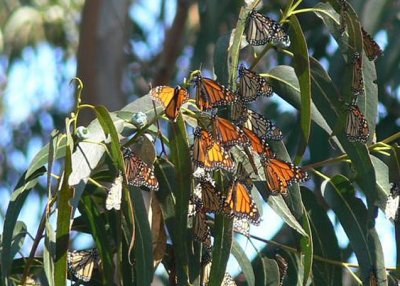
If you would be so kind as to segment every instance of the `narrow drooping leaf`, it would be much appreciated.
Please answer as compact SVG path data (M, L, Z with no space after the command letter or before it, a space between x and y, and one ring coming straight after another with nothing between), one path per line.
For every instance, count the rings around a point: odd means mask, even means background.
M182 270L187 269L188 261L188 246L190 242L187 230L187 222L189 198L192 187L192 163L187 138L186 127L181 115L178 118L176 123L173 123L171 127L172 135L170 142L171 160L175 167L176 171L177 188L172 189L174 195L176 200L175 211L176 223L175 227L176 235L176 245L174 249L176 251L177 263ZM179 283L187 283L189 277L178 277ZM186 272L185 276L189 274Z
M309 215L307 211L306 210L303 214L303 227L307 234L307 236L305 236L301 237L300 242L301 251L304 256L303 257L304 270L303 285L307 285L312 273L313 259L313 242L312 237L313 237L309 219Z
M371 270L375 272L379 285L384 285L386 278L386 273L382 247L377 233L373 224L368 221L367 210L362 201L355 196L355 191L349 180L341 175L337 175L324 183L323 193L324 197L335 213L344 229L350 241L350 243L356 255L360 268L361 276L363 283L369 284Z
M54 266L54 281L55 285L66 285L67 275L67 253L69 245L70 228L70 224L72 209L69 202L73 195L73 188L68 183L68 179L72 171L72 153L73 143L71 135L68 132L67 137L67 142L64 166L64 174L59 194L58 205L56 240L56 254Z
M316 197L309 189L303 187L301 188L303 201L308 214L309 214L309 220L312 232L314 255L335 261L341 261L340 250L334 228L325 210L318 203ZM313 264L313 282L317 285L338 286L342 285L342 269L341 267L319 261L314 259Z
M133 253L135 258L135 265L134 263L135 271L135 278L138 285L150 285L153 279L153 265L152 244L152 240L149 222L147 216L147 212L144 204L142 195L139 189L131 187L130 190L130 194L134 205L135 215L135 244L133 249ZM128 263L126 261L122 263Z
M241 268L242 271L246 278L247 285L252 286L256 285L255 282L255 277L251 263L245 252L236 240L233 240L232 245L232 249L231 251L236 260Z
M2 235L2 241L1 264L1 270L2 280L5 285L6 282L6 278L9 273L10 268L13 257L11 251L12 237L18 217L28 195L31 189L36 186L38 182L38 178L43 175L46 170L43 166L34 172L30 177L26 178L25 174L22 175L13 192L11 196L10 201L5 216Z
M290 23L292 28L290 38L294 40L291 45L291 49L294 55L293 59L295 72L299 81L301 103L300 112L300 124L301 130L300 135L300 140L295 160L294 160L296 164L300 163L302 157L308 144L311 128L311 90L310 67L307 43L306 42L301 26L296 16L292 15L290 18Z

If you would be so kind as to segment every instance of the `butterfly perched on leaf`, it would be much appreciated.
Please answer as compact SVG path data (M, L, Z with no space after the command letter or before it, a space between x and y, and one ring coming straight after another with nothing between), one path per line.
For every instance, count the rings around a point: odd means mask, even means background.
M257 206L252 197L250 193L252 185L250 185L245 175L238 173L244 169L239 169L236 175L232 180L228 188L228 192L225 203L226 205L226 212L231 216L242 219L246 219L250 222L256 225L260 223L261 218Z
M257 12L254 10L252 10L249 15L247 20L245 34L246 32L246 39L248 43L254 46L264 45L268 43L278 46L287 47L290 45L290 41L289 37L280 24L266 16Z
M189 97L189 93L185 88L178 86L174 88L167 86L158 86L151 89L150 94L151 98L156 101L162 105L165 111L165 114L170 120L175 121L180 113L181 106L188 101Z
M244 127L250 130L255 134L262 140L271 140L278 141L282 140L283 136L281 131L272 121L267 119L260 114L252 110L247 108L243 103L239 101L233 105L232 112L232 118L237 125Z
M92 249L68 252L67 257L68 270L70 274L78 280L85 282L87 282L91 280L94 269L98 268L101 261L97 249L93 248Z
M144 186L152 190L158 190L159 186L158 180L154 175L153 167L151 168L139 157L129 148L125 147L123 149L123 153L126 175L129 184L137 187Z
M256 73L248 69L247 70L242 64L239 69L239 87L238 91L239 97L243 102L247 103L253 101L260 96L268 96L266 97L272 96L273 92L272 88L267 82L267 80Z
M211 171L217 169L222 169L228 171L233 171L235 165L233 160L220 144L214 139L209 131L201 128L196 128L194 135L193 160L196 167L200 167L205 169L207 171Z
M347 137L350 142L360 142L364 144L368 141L369 135L369 129L367 121L364 115L360 110L356 103L354 102L348 106L348 111L346 120L345 131Z
M307 173L300 167L296 166L292 163L284 161L274 158L270 158L267 156L262 156L261 160L264 170L267 188L273 195L277 194L281 194L283 195L287 194L287 189L292 183L299 182L304 182L309 178Z
M370 61L374 61L379 57L381 56L383 52L382 51L378 44L375 41L364 29L365 28L361 28L363 37L363 44L364 50L367 56Z
M196 194L200 194L197 196L201 197L202 203L202 209L206 212L213 212L215 213L220 212L224 209L225 196L219 191L217 189L214 182L209 178L201 178L199 184L196 186L195 191Z
M353 54L352 65L353 63L352 79L352 84L351 89L352 93L356 96L360 95L364 93L364 82L362 68L362 59L361 55L357 52Z
M211 234L209 226L207 223L207 218L206 213L203 207L202 201L197 195L191 195L189 202L189 208L193 211L189 212L189 216L192 217L192 227L193 235L194 239L198 241L203 243L206 248L211 249Z
M196 86L196 103L198 107L201 111L206 111L214 108L218 106L225 105L235 102L237 98L236 94L232 91L226 87L220 84L216 81L212 79L203 77L201 74L197 74L193 80Z
M213 116L213 129L217 139L222 146L227 148L238 145L243 146L250 144L249 140L242 130L234 124L228 120L217 116Z

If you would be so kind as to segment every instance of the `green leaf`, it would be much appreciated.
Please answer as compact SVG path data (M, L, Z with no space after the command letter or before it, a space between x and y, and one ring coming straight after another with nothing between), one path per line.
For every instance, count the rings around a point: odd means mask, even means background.
M353 97L351 90L352 66L350 57L357 51L362 57L363 66L362 70L365 88L365 94L361 96L358 96L357 103L367 120L370 131L370 138L367 142L372 142L372 138L375 131L375 123L377 114L378 94L378 88L376 83L377 77L376 70L374 62L369 61L362 49L362 36L360 28L360 24L357 16L351 8L345 18L348 25L349 34L342 35L340 31L339 19L339 15L328 3L319 3L314 7L318 9L316 13L323 21L337 42L344 59L348 63L345 68L344 78L344 82L342 90L346 99L346 102L349 103ZM349 49L349 45L354 48Z
M6 285L6 278L9 273L11 264L13 258L11 250L12 241L12 237L18 217L26 199L31 189L36 186L38 182L38 178L44 174L46 170L43 167L36 170L32 175L26 178L26 172L21 176L19 181L12 194L10 200L5 216L2 235L3 235L2 240L1 267L2 282Z
M290 19L291 28L292 26L290 37L293 41L290 47L294 55L293 59L295 72L299 81L301 98L300 119L300 124L301 130L300 135L300 140L295 160L294 160L296 164L300 163L303 155L307 147L311 129L311 90L310 67L307 44L300 24L296 16L292 15Z
M288 263L287 276L285 280L285 285L289 285L298 286L303 285L304 278L304 267L302 262L301 255L297 253L294 253L286 252L286 255L282 255L283 257L287 262Z
M72 171L72 161L71 163L72 154L71 150L73 146L73 141L71 135L67 133L67 142L65 159L64 166L64 174L59 195L57 209L58 209L57 220L56 243L56 254L54 266L54 281L55 285L66 285L67 275L67 253L69 245L69 240L70 222L72 210L69 200L73 197L73 188L68 183L68 178Z
M315 196L309 189L303 187L301 188L303 201L307 212L309 216L309 220L312 232L314 254L326 259L337 261L341 261L340 250L334 228L325 210L319 205ZM342 267L330 264L314 259L313 264L313 282L315 285L338 286L342 285Z
M10 256L13 257L20 251L23 245L27 232L27 228L24 222L20 221L17 221L13 232L13 237L11 247L11 252Z
M277 263L274 259L270 259L266 257L262 257L258 256L253 263L256 262L257 264L261 264L262 270L263 271L258 271L260 267L254 266L255 281L255 285L259 285L272 286L280 285L280 277L279 268Z
M341 175L337 175L329 180L327 180L323 186L323 193L324 197L335 213L344 229L350 241L351 246L355 253L359 264L363 283L368 284L371 271L376 271L377 281L386 281L386 273L384 259L381 244L377 233L372 224L367 221L367 211L362 201L355 197L355 190L348 179Z
M271 84L275 93L276 93L283 99L300 111L301 105L301 100L299 82L296 76L296 74L293 68L289 66L280 65L273 68L268 74ZM313 121L330 135L332 131L331 127L327 123L324 117L316 107L312 101L311 103L311 118Z
M141 191L137 188L132 188L130 192L131 197L134 205L135 213L135 244L133 254L134 252L135 262L134 266L135 268L135 279L138 285L150 285L153 279L153 267L152 244L152 237L146 209L143 199ZM127 261L123 261L123 263L128 263Z
M93 239L95 242L101 258L102 264L102 283L105 285L113 285L113 274L115 270L113 266L114 265L112 257L113 257L113 250L110 244L111 240L111 236L109 232L110 227L110 223L107 221L107 217L102 216L93 199L89 194L85 192L82 197L80 206L79 210L83 217L86 217L87 223L90 227Z
M44 147L36 154L27 170L26 174L26 178L30 176L36 171L43 166L48 163L49 148L50 144L48 144ZM65 156L66 138L64 135L63 137L59 137L54 147L55 159L57 159L61 158Z
M56 250L55 245L56 247L56 234L50 222L47 220L45 224L45 239L43 251L43 267L46 275L47 281L50 286L55 285L54 276L54 265Z
M353 166L357 173L357 181L362 190L366 195L369 208L369 217L372 219L374 215L373 212L373 206L377 198L376 182L374 168L371 161L368 150L365 145L358 143L352 143L348 141L344 133L344 130L338 130L336 135L343 149L344 149L351 160ZM312 57L310 61L311 65L312 80L313 88L313 98L316 105L326 116L327 121L330 126L335 126L338 120L343 122L339 126L344 127L344 120L345 120L339 111L340 110L339 95L335 85L331 80L329 76L317 60Z
M241 268L241 269L244 274L246 278L247 285L252 286L256 285L255 284L255 278L252 266L250 261L246 254L240 245L236 240L233 240L232 244L232 248L231 251Z
M300 238L300 245L301 251L304 256L302 257L303 261L304 273L303 281L303 285L307 285L312 272L313 260L313 247L312 232L309 220L309 216L307 212L305 211L303 215L303 227L307 234L307 236L304 236Z
M377 200L376 205L380 207L383 211L385 211L386 205L387 200L390 193L391 185L389 181L389 169L387 165L381 160L375 156L371 155L371 160L374 167L376 178Z
M261 195L264 199L269 205L285 222L287 224L296 231L303 236L307 236L308 235L293 215L282 196L281 195L275 196L270 196L266 192L265 186L265 182L254 181L254 184L259 191Z
M85 183L90 176L93 169L95 169L106 151L106 147L103 143L107 143L108 141L104 132L102 126L98 120L94 120L87 126L89 137L86 141L80 141L77 145L76 149L72 156L72 172L69 179L69 184L72 186L76 186L81 182ZM117 132L121 132L123 130L125 122L113 114L110 114ZM73 203L78 203L80 194L76 192ZM105 119L101 123L108 125L104 128L111 128L110 122ZM102 116L106 116L103 109L101 112ZM111 143L115 145L118 141ZM111 137L114 138L115 134Z
M176 200L175 211L177 225L175 226L176 230L176 242L178 247L175 254L180 265L184 269L188 267L188 250L187 246L189 245L187 229L187 225L188 207L190 192L192 188L192 163L188 144L185 124L181 115L178 118L176 123L172 123L171 126L172 136L170 142L171 158L176 170L177 188L173 189L172 190ZM187 283L183 281L188 281L187 277L178 277L179 283Z
M97 118L103 130L105 135L111 137L110 147L111 158L116 164L117 170L124 171L124 160L120 148L118 133L114 124L115 124L108 111L103 105L95 107Z
M227 217L221 214L216 214L214 224L214 240L212 254L212 264L210 272L210 276L209 285L221 285L225 272L231 249L233 235L232 230L233 219Z

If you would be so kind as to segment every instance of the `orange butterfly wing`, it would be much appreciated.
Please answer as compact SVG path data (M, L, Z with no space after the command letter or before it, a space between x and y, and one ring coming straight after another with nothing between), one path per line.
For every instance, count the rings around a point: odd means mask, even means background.
M382 55L383 52L379 46L374 40L364 29L365 28L361 28L363 36L363 45L365 52L367 56L370 61L375 61L378 57Z
M268 144L258 137L254 132L249 129L245 127L241 127L241 129L244 133L249 139L254 152L255 152L260 155L264 154L269 157L274 157L274 155L271 149Z
M150 92L150 96L164 107L165 114L170 120L175 121L178 116L180 112L180 109L183 104L188 101L189 95L186 89L179 86L174 88L167 86L159 86L154 88Z
M369 136L369 128L368 123L365 117L357 105L354 103L349 106L347 118L346 123L346 127L345 131L347 137L350 142L360 142L365 144L368 140Z
M226 170L227 171L232 171L234 167L234 162L231 158L228 153L226 153L222 146L212 138L212 136L210 132L206 130L198 128L195 132L194 150L193 155L195 164L199 167L203 168L207 171L211 171L217 169L217 168Z
M257 225L260 221L260 214L256 205L252 198L250 193L244 183L239 180L235 179L229 188L228 194L225 202L226 204L226 211L231 215L238 218L246 218L252 223Z
M308 179L308 174L298 167L291 163L277 159L273 158L263 158L264 169L267 186L268 190L274 194L278 193L285 194L287 193L287 188L294 182L302 182Z
M236 95L230 90L224 86L211 79L202 77L201 75L197 75L194 80L196 84L197 89L196 94L196 102L200 110L209 110L218 106L222 105L226 105L236 101Z
M214 121L214 128L216 136L220 143L225 147L229 147L237 145L245 146L250 144L249 140L242 130L232 123L226 119L215 116Z
M158 180L154 175L153 169L148 167L146 163L143 161L134 153L128 148L124 148L124 160L126 176L128 180L128 184L132 185L137 187L144 186L152 190L158 190L159 186Z

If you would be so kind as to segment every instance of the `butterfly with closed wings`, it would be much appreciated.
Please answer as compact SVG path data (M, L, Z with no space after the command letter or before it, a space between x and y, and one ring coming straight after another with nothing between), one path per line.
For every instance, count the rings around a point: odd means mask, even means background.
M151 98L161 104L164 108L165 114L170 120L175 121L180 113L181 106L188 101L189 97L189 93L185 88L178 86L174 88L167 86L158 86L150 90L150 94Z
M279 23L262 14L259 13L254 10L252 10L249 15L247 21L245 33L247 42L254 46L264 45L268 43L278 46L287 47L290 45L290 41L289 37Z
M152 190L158 190L159 186L158 180L154 175L153 167L151 168L139 157L129 148L125 147L123 149L123 153L126 175L129 184L137 187L144 186Z

